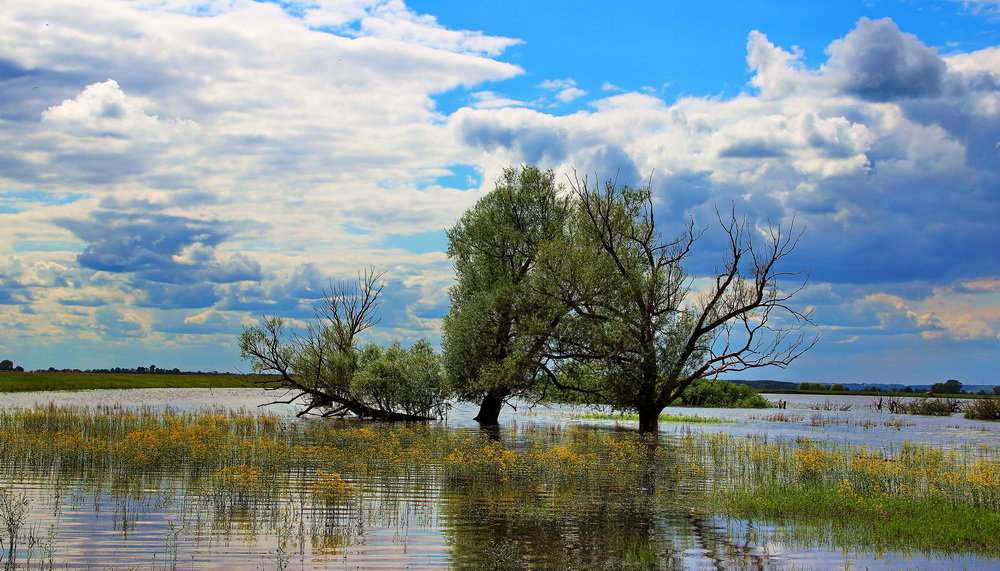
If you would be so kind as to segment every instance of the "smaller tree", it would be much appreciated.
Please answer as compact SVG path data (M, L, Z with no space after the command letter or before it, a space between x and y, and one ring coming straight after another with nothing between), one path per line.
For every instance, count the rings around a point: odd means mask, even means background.
M317 320L302 334L290 333L281 317L265 317L262 324L246 327L239 340L243 358L249 360L255 373L269 373L276 376L263 382L272 388L288 390L292 397L280 403L290 404L301 399L308 405L297 415L302 416L320 408L323 416L353 415L382 420L428 420L441 415L450 394L439 359L425 340L405 350L398 343L385 349L374 345L358 347L358 335L377 324L381 292L384 286L381 282L382 274L369 269L359 276L356 284L345 282L334 283L317 310Z
M12 361L7 359L3 359L5 360L0 361L0 371L11 371L14 369L14 365Z
M839 383L834 383L830 388L831 391L842 392L846 391L846 390L843 384Z

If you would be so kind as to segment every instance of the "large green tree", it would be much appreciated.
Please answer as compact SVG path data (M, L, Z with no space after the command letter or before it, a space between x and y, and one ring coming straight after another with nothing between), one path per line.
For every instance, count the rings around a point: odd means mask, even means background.
M786 303L801 287L801 283L783 291L780 282L799 279L797 274L780 271L780 264L794 248L797 236L781 228L754 229L734 215L719 218L726 246L713 281L699 291L692 291L692 281L682 267L702 233L689 224L673 239L665 239L656 227L651 190L608 183L592 188L585 179L574 181L572 231L543 258L545 279L549 292L568 308L541 355L549 376L559 387L582 395L589 401L638 411L640 432L656 432L660 412L698 378L766 366L784 366L807 350L814 341L797 333L809 317Z
M541 350L553 328L566 312L565 306L543 292L544 287L538 271L540 257L552 241L560 238L566 230L569 203L551 171L526 166L506 169L496 182L495 189L470 208L448 232L449 244L448 255L454 262L457 280L449 292L451 305L443 323L443 358L449 377L463 399L479 401L481 405L476 420L483 424L496 424L503 404L509 397L530 393L539 374Z

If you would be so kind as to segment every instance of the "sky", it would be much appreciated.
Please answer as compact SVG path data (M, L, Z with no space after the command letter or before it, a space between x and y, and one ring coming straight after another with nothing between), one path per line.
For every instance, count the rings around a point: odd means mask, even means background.
M444 230L489 190L504 167L529 164L571 175L652 186L660 231L671 237L689 217L706 230L687 268L695 280L711 275L720 253L716 211L733 209L758 228L777 223L803 232L787 270L808 272L808 283L794 303L811 311L820 343L786 369L761 369L740 376L798 381L929 383L954 377L968 384L1000 384L1000 14L997 0L884 0L824 2L545 1L331 0L264 2L245 0L5 0L0 16L0 356L26 368L149 367L244 371L236 340L243 327L269 314L303 326L331 280L353 279L367 265L385 272L384 309L374 342L439 340L453 275Z

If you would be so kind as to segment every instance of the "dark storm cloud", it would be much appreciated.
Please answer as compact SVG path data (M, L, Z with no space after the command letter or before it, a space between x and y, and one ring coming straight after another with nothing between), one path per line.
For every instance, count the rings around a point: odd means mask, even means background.
M499 124L490 120L489 115L472 112L463 115L458 127L461 138L465 144L488 151L500 149L516 149L527 164L548 164L561 162L566 158L568 150L565 131L555 124L547 125L535 125L532 120L545 116L532 112L526 112L525 120L514 124Z
M136 305L143 307L150 307L162 309L196 309L212 307L220 298L216 286L212 284L181 284L146 282L134 282L133 287L142 294Z
M157 214L100 211L83 220L60 219L55 222L88 244L76 261L84 268L115 273L131 273L137 278L153 282L178 284L202 282L224 283L259 279L261 272L259 264L239 253L222 262L215 260L215 247L233 235L231 223L201 220Z
M902 32L891 19L871 20L862 17L855 29L842 40L834 41L828 49L829 59L825 72L837 81L842 91L870 101L889 101L904 98L939 96L945 92L948 76L947 66L934 49L923 44L914 35Z

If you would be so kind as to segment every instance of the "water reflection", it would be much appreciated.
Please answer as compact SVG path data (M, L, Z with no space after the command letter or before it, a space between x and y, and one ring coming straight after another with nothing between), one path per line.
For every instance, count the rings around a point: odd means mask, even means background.
M877 567L935 565L945 561L965 567L990 566L989 557L867 552L864 548L842 551L829 540L801 541L780 526L722 518L705 511L699 499L723 483L724 470L691 451L686 436L703 432L760 433L772 422L784 436L788 422L748 419L768 411L692 411L747 421L694 427L665 426L668 437L652 441L614 430L614 423L595 423L582 429L565 408L514 416L505 426L486 432L455 419L451 427L395 427L331 421L250 425L246 421L192 420L193 431L180 422L163 426L192 441L174 456L162 456L156 435L135 436L152 430L151 423L121 428L131 439L130 457L114 456L122 449L94 444L92 449L10 454L19 440L12 434L1 435L0 487L26 495L31 507L19 544L7 560L35 566L139 568L395 568L410 567L627 569L836 567L846 565ZM516 463L486 479L464 478L462 449L480 454L484 441L533 461ZM822 411L846 422L820 425L832 432L843 430L859 411ZM53 447L68 436L57 428L41 433ZM211 433L212 426L225 438L214 444L194 437ZM246 407L246 391L235 393L231 409ZM163 459L157 463L136 461L136 455Z

